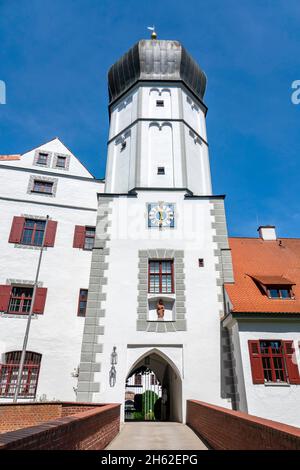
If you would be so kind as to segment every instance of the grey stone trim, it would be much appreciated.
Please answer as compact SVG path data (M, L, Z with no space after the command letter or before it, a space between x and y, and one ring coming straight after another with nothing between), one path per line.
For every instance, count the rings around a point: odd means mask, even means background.
M24 285L33 286L35 281L33 280L16 279L12 279L10 278L6 280L6 284L9 285ZM42 287L44 282L38 281L37 285L38 287Z
M39 250L37 251L41 250L41 246L35 246L31 245L19 244L15 243L14 246L16 248L24 249L35 250ZM47 251L47 247L44 247L44 251Z
M212 220L211 227L216 231L212 241L216 243L217 247L214 251L214 255L217 257L217 261L215 265L215 270L218 275L216 282L217 286L221 288L218 294L218 302L223 305L219 312L221 318L224 314L224 294L223 287L224 283L234 282L233 270L231 252L228 241L228 237L226 219L224 204L224 199L209 199L212 206L210 212Z
M221 397L224 398L231 399L232 407L235 411L239 409L240 397L237 389L238 379L236 372L236 362L234 358L234 347L232 339L232 333L226 328L221 325L220 337L221 343Z
M33 163L34 166L38 166L40 168L46 168L51 166L52 152L47 151L42 149L39 149L35 151ZM41 153L43 154L47 154L47 161L46 165L42 165L38 163L39 154Z
M94 393L100 392L100 384L98 379L95 379L95 373L101 372L101 362L98 357L99 353L103 353L103 344L101 344L101 338L104 334L104 326L100 324L101 318L105 317L105 306L106 294L103 290L103 286L107 285L107 276L108 264L105 259L109 253L109 248L106 246L110 239L108 232L111 222L107 219L112 212L110 205L111 198L103 198L99 197L95 239L94 247L92 252L92 256L87 305L84 327L81 351L81 357L79 371L77 395L77 401L93 401Z
M31 214L21 214L21 216L26 218L38 220L44 220L45 222L46 218L47 217L43 216L35 215ZM49 220L52 220L51 216L50 218L49 216Z
M137 299L138 303L137 314L137 331L155 332L160 333L182 331L186 331L187 327L185 315L186 314L185 301L185 285L184 262L184 250L160 249L150 249L148 250L139 250L138 275L138 295ZM174 259L175 302L175 321L151 321L147 320L148 310L148 291L147 287L148 281L148 259L169 259Z
M70 162L70 156L69 154L55 153L54 154L52 166L52 168L55 168L56 170L63 171L67 171L69 170ZM65 159L65 166L64 168L56 166L58 157L64 157Z
M27 192L28 194L32 194L41 195L47 197L55 197L56 195L58 180L58 178L52 178L39 175L38 176L32 175L30 175L29 183L28 185ZM52 193L33 192L34 182L35 181L43 181L53 183L52 192Z
M25 319L27 320L29 315L27 314L12 314L1 312L0 313L0 318L13 318L15 319L20 318ZM41 315L39 314L32 314L31 319L35 319L36 320Z

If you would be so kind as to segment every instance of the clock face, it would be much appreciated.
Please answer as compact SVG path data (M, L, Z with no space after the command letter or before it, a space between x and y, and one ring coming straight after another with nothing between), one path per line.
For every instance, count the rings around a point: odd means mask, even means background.
M165 203L148 203L148 227L159 227L157 228L167 227L174 228L174 204L169 203Z

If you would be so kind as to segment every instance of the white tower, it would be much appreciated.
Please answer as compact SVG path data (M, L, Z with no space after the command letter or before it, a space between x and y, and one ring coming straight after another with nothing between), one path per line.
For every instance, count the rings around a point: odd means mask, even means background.
M187 188L197 195L211 195L211 183L205 118L207 109L202 100L205 91L206 79L204 74L182 46L177 41L155 40L142 40L126 53L109 71L110 113L110 124L106 178L106 193L125 193L135 188Z
M206 80L205 75L183 47L176 41L163 41L153 39L140 41L112 66L108 74L110 103L110 124L105 193L98 195L98 218L95 243L92 259L87 309L83 339L77 397L78 401L118 402L123 405L126 397L136 394L128 389L136 373L153 373L153 382L157 380L162 394L160 411L163 419L184 421L186 398L192 398L230 406L222 399L233 397L222 385L225 355L221 356L221 337L220 318L223 312L223 283L232 281L232 270L224 208L224 196L212 195L205 121L207 108L203 102ZM153 416L148 408L147 416Z

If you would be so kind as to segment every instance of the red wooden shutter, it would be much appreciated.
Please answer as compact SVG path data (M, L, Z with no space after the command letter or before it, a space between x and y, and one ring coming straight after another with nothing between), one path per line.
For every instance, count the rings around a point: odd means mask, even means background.
M85 236L85 226L80 226L76 225L75 227L73 243L73 247L76 248L84 248Z
M54 245L56 234L57 226L57 222L55 221L49 220L47 223L47 227L45 235L44 244L45 247L53 247Z
M33 313L38 314L43 314L46 300L47 292L47 288L43 288L39 287L36 290L35 303L34 301L33 312Z
M12 243L20 243L21 241L23 229L25 221L25 218L23 217L15 216L13 219L11 230L9 238L9 242Z
M285 360L287 372L288 377L291 384L300 384L300 380L299 371L297 363L297 360L294 347L293 345L293 341L292 341L287 340L282 342L283 344L283 349L285 357Z
M9 311L8 310L11 292L11 286L9 285L0 285L0 311L5 312Z
M251 367L253 383L256 384L263 384L264 382L264 374L261 355L260 352L260 345L258 340L249 340L248 343L250 358Z

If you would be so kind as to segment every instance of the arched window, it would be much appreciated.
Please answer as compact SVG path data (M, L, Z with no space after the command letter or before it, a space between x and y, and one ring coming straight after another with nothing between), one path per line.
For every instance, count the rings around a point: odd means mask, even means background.
M4 364L0 364L0 397L13 397L15 392L18 376L19 366L21 358L21 351L13 351L5 353L5 360ZM25 357L20 390L18 397L35 398L41 362L41 354L34 352L27 351Z

